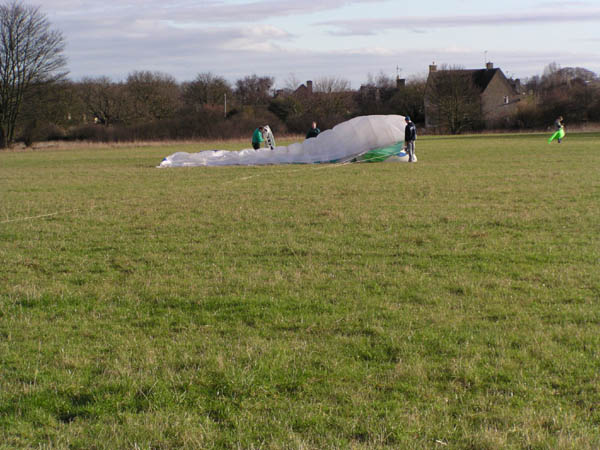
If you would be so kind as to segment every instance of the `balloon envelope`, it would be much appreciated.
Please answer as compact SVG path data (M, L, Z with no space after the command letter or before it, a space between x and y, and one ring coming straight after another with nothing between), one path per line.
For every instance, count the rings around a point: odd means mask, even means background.
M178 152L164 158L159 167L182 167L205 166L281 164L304 163L334 163L354 161L368 162L383 161L408 161L408 156L403 150L404 129L406 124L403 115L372 115L356 117L321 133L317 137L304 140L303 142L274 148L246 149L238 151L209 150L196 153Z

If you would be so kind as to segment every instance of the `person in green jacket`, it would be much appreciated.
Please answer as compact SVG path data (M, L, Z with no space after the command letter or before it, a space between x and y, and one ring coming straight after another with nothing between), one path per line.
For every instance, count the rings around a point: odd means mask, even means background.
M252 147L256 150L260 148L262 142L264 142L263 133L263 128L264 127L260 126L259 127L255 129L253 134L252 137Z

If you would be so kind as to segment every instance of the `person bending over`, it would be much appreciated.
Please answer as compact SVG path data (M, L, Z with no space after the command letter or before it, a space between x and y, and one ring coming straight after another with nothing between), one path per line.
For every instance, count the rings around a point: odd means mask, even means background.
M263 134L263 128L264 127L260 126L255 129L253 134L252 137L252 146L255 150L259 149L261 145L264 141Z

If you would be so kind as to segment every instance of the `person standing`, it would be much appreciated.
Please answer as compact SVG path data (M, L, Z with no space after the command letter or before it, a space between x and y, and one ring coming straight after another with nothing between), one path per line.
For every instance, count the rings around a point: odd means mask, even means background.
M550 143L555 139L557 139L557 142L560 144L565 135L564 127L563 118L564 117L560 116L555 120L554 125L556 130L554 134L552 135L548 141Z
M311 129L308 132L306 136L306 139L317 137L320 132L320 130L317 126L317 123L314 121L313 120Z
M409 162L413 162L414 160L415 147L416 135L416 126L411 120L409 116L405 116L405 120L406 124L405 129L405 149L409 156Z
M263 128L264 127L260 126L259 127L255 129L253 134L252 137L252 146L255 150L259 149L261 145L264 141L263 134Z

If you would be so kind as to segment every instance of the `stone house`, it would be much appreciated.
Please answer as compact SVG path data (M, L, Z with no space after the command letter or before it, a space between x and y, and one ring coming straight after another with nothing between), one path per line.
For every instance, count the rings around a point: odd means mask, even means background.
M481 116L486 127L490 128L503 122L516 112L518 103L521 99L521 89L519 80L508 79L500 68L494 68L492 63L488 62L485 69L474 69L452 70L453 73L464 79L464 83L471 83L476 88L472 91L478 93ZM425 127L430 128L436 128L431 97L431 89L432 81L446 70L437 71L437 65L433 64L429 66L429 73L425 90L424 106L425 116Z

